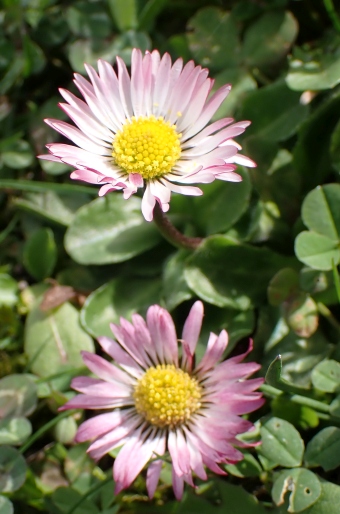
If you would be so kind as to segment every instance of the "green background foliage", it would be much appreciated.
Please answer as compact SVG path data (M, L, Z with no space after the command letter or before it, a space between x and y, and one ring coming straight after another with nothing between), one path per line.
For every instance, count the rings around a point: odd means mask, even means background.
M0 19L0 513L97 514L138 513L191 514L260 514L271 513L338 514L340 501L340 305L340 175L340 13L330 0L75 0L2 0ZM146 498L144 474L126 491L114 497L109 457L98 465L86 456L86 445L71 444L83 414L56 411L70 396L70 378L84 372L79 350L95 351L95 337L110 334L109 323L138 312L144 315L149 305L158 303L171 311L179 331L193 301L198 298L205 302L205 319L197 353L202 354L210 331L228 330L230 341L227 353L240 354L250 336L255 340L252 358L262 363L262 375L268 374L263 390L268 402L250 417L263 444L246 452L243 462L226 466L227 476L219 479L210 474L208 481L185 493L182 503L174 501L168 463L164 465L160 485L152 502ZM67 165L37 160L46 143L61 140L42 120L47 117L66 119L59 107L58 86L73 90L72 72L84 74L84 62L94 65L99 57L112 62L120 55L129 66L132 47L159 50L209 68L216 88L229 81L234 88L214 118L229 116L253 121L241 139L242 152L256 161L258 168L238 170L244 179L240 184L217 182L203 186L203 198L172 196L169 218L183 233L206 239L196 251L177 250L162 238L154 224L143 220L138 196L125 201L118 193L97 199L97 188L71 181Z

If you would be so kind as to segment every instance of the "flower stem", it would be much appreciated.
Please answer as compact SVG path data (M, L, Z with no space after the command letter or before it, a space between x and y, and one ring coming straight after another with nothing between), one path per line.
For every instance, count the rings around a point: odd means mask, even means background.
M324 413L329 415L329 419L332 419L335 423L340 423L340 417L332 415L330 405L312 398L305 396L297 394L287 395L287 393L267 384L263 384L260 388L264 395L270 398L274 398L283 395L289 397L290 401L297 404L309 407L313 409L319 413Z
M170 222L169 218L165 215L158 204L157 202L154 211L154 221L164 238L171 244L178 248L183 249L194 250L202 243L203 239L201 238L190 237L186 236L176 229L174 225Z

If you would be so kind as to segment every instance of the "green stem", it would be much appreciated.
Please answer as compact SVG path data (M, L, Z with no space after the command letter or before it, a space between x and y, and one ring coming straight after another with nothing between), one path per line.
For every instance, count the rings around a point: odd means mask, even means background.
M94 196L98 194L98 189L93 187L77 185L78 184L63 184L51 182L44 182L24 180L0 179L0 190L15 190L42 193L40 192L52 191L56 193L73 193L88 194Z
M329 17L331 20L335 29L340 32L340 18L336 11L334 6L333 4L333 0L322 0L324 1L324 5Z
M169 243L176 247L181 249L194 250L203 242L202 238L187 237L175 228L168 218L163 212L157 202L154 211L154 221L162 235Z
M96 492L106 484L111 481L112 481L112 475L110 471L110 474L106 479L90 488L86 493L82 495L80 499L74 504L72 505L70 509L66 511L66 514L73 514L74 511L90 496L94 493Z
M309 397L304 396L296 394L292 394L294 395L290 395L290 401L297 404L307 406L319 412L328 414L334 421L340 422L340 418L332 415L331 412L330 405L324 403ZM260 388L264 395L272 398L278 397L287 393L267 384L263 384Z
M61 420L65 418L70 416L72 413L72 411L65 411L55 417L50 421L44 425L31 436L25 444L21 447L19 451L23 454L24 453L30 448L32 444L48 431L52 428Z

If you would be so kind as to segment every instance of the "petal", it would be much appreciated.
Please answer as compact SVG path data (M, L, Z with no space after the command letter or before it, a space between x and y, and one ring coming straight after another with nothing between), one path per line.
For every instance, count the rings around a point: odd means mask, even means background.
M141 435L141 429L137 429L120 451L114 463L114 479L116 483L115 494L117 494L123 489L129 487L146 464L151 458L157 446L158 440L157 438L151 435Z
M207 349L201 361L197 367L196 370L202 373L206 372L208 369L213 367L219 361L223 354L223 353L227 346L228 342L228 333L223 329L218 337L214 334L211 334L208 342Z
M192 355L194 355L199 336L201 329L203 319L204 311L204 307L202 301L196 301L192 307L186 320L183 328L182 337L189 345L190 351Z
M118 426L123 424L128 414L132 411L130 410L118 410L111 412L98 415L91 418L82 423L79 427L76 436L75 441L79 443L92 439L96 438L112 430Z
M172 318L166 310L157 305L154 305L149 308L147 312L147 325L160 363L166 363L178 365L178 347L176 331Z
M152 195L149 184L146 184L146 189L143 196L142 201L141 207L143 215L147 222L148 221L152 221L153 217L153 210L155 206L156 202L156 198Z
M134 383L129 375L112 364L106 360L99 356L90 352L82 351L82 357L85 364L93 373L103 380L110 382L114 382L116 381L121 382L125 384L129 384Z

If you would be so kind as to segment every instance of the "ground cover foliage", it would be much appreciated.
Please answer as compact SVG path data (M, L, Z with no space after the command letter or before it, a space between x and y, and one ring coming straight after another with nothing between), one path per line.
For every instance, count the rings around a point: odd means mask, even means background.
M0 22L0 514L16 512L62 514L169 513L263 514L274 513L338 514L340 499L339 469L340 463L340 286L338 268L340 261L340 20L331 1L279 0L204 1L156 0L61 1L53 0L3 0ZM180 329L192 303L198 298L205 303L205 320L198 351L203 353L210 330L217 332L225 327L231 337L227 355L243 352L251 336L255 345L251 359L261 362L267 405L251 415L263 444L246 453L240 464L226 466L227 477L209 476L208 482L197 481L197 490L187 490L181 503L174 500L168 466L165 462L160 485L152 502L147 499L144 474L128 490L114 497L110 455L96 464L86 454L87 444L72 445L77 426L84 419L81 411L57 411L71 396L70 379L84 372L79 350L97 351L96 336L111 335L109 324L137 312L144 315L148 306L157 303L169 309ZM257 169L239 169L244 181L238 184L219 182L203 186L205 196L194 198L172 195L169 219L185 234L206 238L196 251L178 250L164 240L154 224L145 222L140 211L140 197L125 201L118 192L98 199L97 188L70 181L68 166L35 159L47 143L59 138L42 120L46 117L62 118L57 87L72 88L72 72L84 73L83 62L95 65L99 56L113 63L118 54L129 64L132 47L165 51L209 68L217 86L232 82L232 92L217 114L253 121L241 140L244 154L257 161Z

